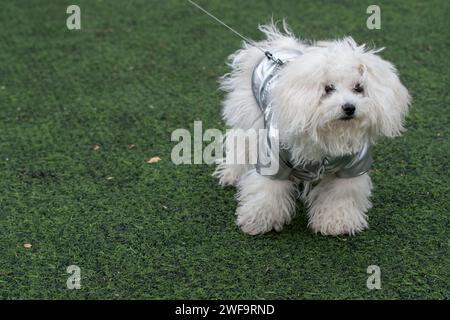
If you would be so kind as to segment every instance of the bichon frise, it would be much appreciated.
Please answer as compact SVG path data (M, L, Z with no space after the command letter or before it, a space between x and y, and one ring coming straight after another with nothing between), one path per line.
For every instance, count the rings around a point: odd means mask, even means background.
M393 137L400 135L410 102L410 97L407 90L400 81L394 66L377 55L380 50L368 50L364 45L358 46L352 38L308 44L296 38L285 24L283 34L273 23L259 27L268 39L252 44L247 44L230 56L231 72L221 79L221 88L227 93L223 105L223 116L227 125L233 129L266 129L269 134L259 134L258 141L269 141L270 132L277 130L279 145L278 170L274 173L262 174L262 164L245 164L220 163L214 174L222 185L235 185L238 190L237 223L244 232L253 235L282 230L283 226L290 222L295 212L295 203L300 183L304 185L302 196L308 208L309 225L314 232L329 235L354 234L368 227L366 214L371 205L370 199L372 186L371 179L367 173L372 163L369 147L379 136ZM253 152L250 147L244 147L245 153Z

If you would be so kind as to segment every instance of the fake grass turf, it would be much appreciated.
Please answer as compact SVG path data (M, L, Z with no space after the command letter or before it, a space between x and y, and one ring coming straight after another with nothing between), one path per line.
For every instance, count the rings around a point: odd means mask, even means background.
M170 162L171 132L179 127L192 130L194 121L203 121L203 128L225 129L220 117L221 94L217 89L217 78L226 72L225 58L240 46L241 41L184 1L80 1L82 31L69 31L66 27L68 1L17 1L1 3L0 25L0 297L10 299L24 298L67 299L161 298L350 299L388 299L449 298L449 275L449 120L448 19L450 6L448 1L381 1L381 30L367 30L366 25L368 1L199 1L206 7L247 36L260 40L256 25L285 16L298 36L308 39L323 39L352 35L357 41L388 48L381 55L396 65L414 100L405 135L393 140L381 140L374 148L375 163L370 173L375 185L369 230L354 237L325 237L312 234L307 228L305 210L300 204L294 222L282 232L252 238L242 234L234 224L235 201L233 188L221 189L210 175L214 168L206 165L176 166ZM66 289L66 267L74 264L81 268L81 290ZM367 290L368 265L377 265L381 268L382 290ZM155 164L145 163L153 155L163 159ZM23 248L25 243L31 243L32 249Z

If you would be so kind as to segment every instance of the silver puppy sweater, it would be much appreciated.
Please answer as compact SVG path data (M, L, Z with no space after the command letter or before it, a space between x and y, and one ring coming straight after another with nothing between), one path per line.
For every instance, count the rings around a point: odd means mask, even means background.
M349 178L358 176L367 172L370 168L373 161L368 144L365 144L361 150L355 154L338 157L326 157L320 162L308 163L297 166L291 165L291 154L289 149L283 148L280 144L278 157L279 167L277 172L268 175L263 173L261 169L265 167L258 155L258 161L256 167L257 172L265 176L275 179L285 180L294 177L306 182L318 181L323 175L334 174L340 178ZM270 94L273 85L279 76L279 72L287 63L300 56L302 52L295 50L281 50L274 52L274 56L284 62L282 65L265 57L254 69L252 77L252 90L255 98L260 108L264 115L264 126L267 132L266 143L266 150L269 157L271 153L271 136L276 129L272 121L273 111Z

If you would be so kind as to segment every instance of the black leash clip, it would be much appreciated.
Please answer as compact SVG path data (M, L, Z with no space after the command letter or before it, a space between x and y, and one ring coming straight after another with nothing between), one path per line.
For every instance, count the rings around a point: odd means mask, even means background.
M281 60L280 59L276 59L271 52L267 51L264 52L266 57L270 60L281 66L282 65L285 63Z

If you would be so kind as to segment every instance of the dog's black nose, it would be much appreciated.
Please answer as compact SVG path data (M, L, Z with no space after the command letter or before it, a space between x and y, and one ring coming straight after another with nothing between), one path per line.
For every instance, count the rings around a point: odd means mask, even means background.
M347 103L343 105L342 108L344 112L347 116L350 116L354 115L355 111L355 109L356 109L354 105L349 103Z

